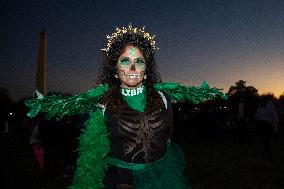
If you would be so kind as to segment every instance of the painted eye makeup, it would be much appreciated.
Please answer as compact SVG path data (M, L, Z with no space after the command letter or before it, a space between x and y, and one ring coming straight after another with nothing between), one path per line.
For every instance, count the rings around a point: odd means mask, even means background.
M144 67L145 65L145 60L142 58L138 58L136 59L135 60L135 65L139 66L140 67Z
M130 63L130 59L126 57L124 57L120 59L119 63L123 66L128 66Z

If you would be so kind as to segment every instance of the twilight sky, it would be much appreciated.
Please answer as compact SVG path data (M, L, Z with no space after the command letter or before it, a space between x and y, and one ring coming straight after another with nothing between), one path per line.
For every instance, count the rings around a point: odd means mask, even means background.
M163 81L179 82L188 85L199 85L203 80L218 88L223 88L226 93L228 88L240 79L247 81L247 85L252 85L258 89L260 93L273 92L277 97L284 92L284 1L280 0L189 0L174 0L170 1L160 0L105 0L101 1L91 0L57 0L0 0L0 87L8 88L12 99L16 100L25 96L31 96L35 88L35 80L38 50L39 34L42 29L46 30L47 38L47 90L75 93L82 92L94 86L101 57L101 50L105 41L105 36L113 31L117 27L127 26L130 21L134 27L146 26L146 31L156 35L156 42L160 49L156 54L156 58Z

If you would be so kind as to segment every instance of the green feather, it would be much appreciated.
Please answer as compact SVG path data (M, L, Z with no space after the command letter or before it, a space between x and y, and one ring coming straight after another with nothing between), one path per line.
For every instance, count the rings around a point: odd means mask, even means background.
M107 166L105 159L110 149L110 146L108 137L107 128L104 122L103 112L99 109L93 113L90 118L86 123L86 130L81 134L80 139L79 157L77 161L77 169L74 178L72 186L69 188L76 189L96 189L103 188L103 180Z
M171 83L158 83L154 85L154 88L159 91L163 92L170 96L171 99L180 102L188 101L193 103L196 104L201 103L205 101L214 99L218 98L227 99L227 96L223 94L220 90L220 89L215 88L211 88L206 82L202 82L201 86L200 87L190 86L192 87L185 86L181 84Z
M24 103L31 108L27 115L30 117L34 117L40 112L47 112L47 118L57 117L61 118L67 115L82 114L87 112L91 112L97 109L97 104L99 101L108 90L108 85L100 85L94 89L91 89L85 93L77 95L71 96L54 95L52 96L43 96L38 92L36 92L38 98L29 100Z

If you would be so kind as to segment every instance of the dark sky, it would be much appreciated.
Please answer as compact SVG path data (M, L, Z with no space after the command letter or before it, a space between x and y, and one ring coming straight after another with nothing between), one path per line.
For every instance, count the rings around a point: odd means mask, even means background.
M228 88L240 79L247 81L247 85L252 85L258 89L260 93L271 92L278 96L284 91L284 0L257 0L253 1L241 0L192 0L167 1L163 0L126 0L82 1L68 0L0 0L0 86L8 89L13 99L18 99L25 96L30 96L35 88L35 81L39 36L40 31L44 29L47 34L47 91L61 91L75 93L84 91L94 86L100 61L101 53L106 35L111 33L117 27L127 26L129 22L138 27L146 26L146 30L157 36L156 41L160 49L156 54L157 64L163 80L183 83L187 85L199 85L204 79L212 86L223 88L226 93Z

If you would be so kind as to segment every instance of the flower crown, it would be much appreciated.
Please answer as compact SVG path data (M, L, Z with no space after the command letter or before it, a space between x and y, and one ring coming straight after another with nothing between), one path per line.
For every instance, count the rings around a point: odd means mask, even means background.
M110 35L107 35L107 43L105 48L101 49L101 50L106 52L107 56L108 54L113 43L114 43L117 41L122 40L123 36L127 34L134 34L143 38L148 41L151 46L152 50L158 50L159 48L155 46L155 39L154 41L155 35L151 36L150 35L149 33L145 32L145 25L142 29L138 28L133 28L131 22L128 26L128 28L122 27L122 29L118 28L116 28L116 31Z

